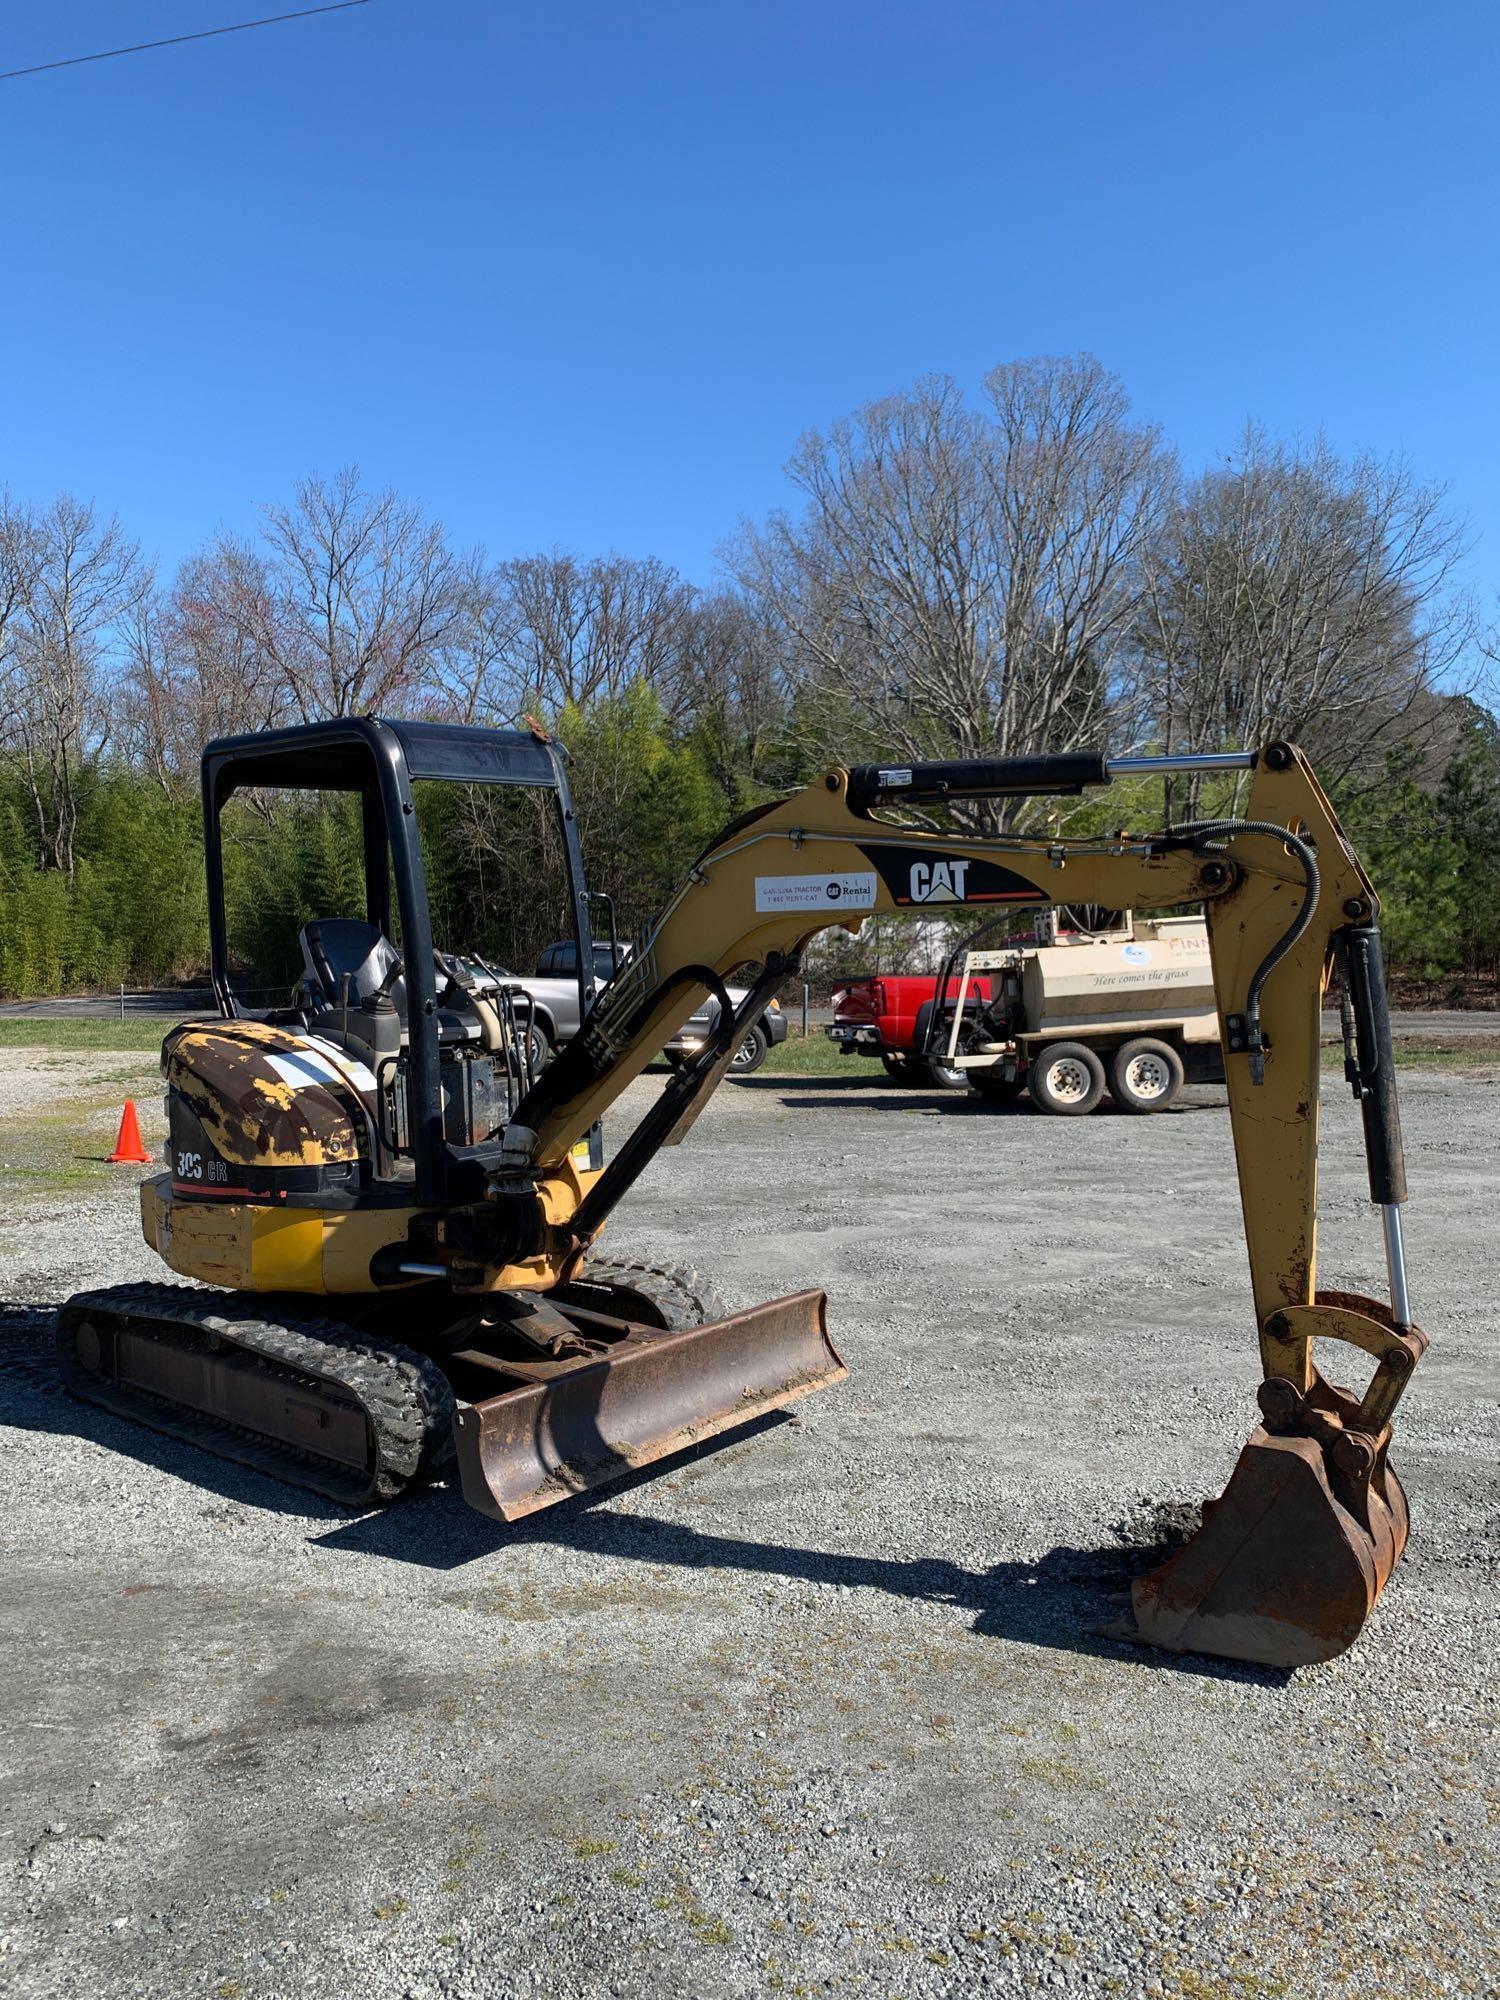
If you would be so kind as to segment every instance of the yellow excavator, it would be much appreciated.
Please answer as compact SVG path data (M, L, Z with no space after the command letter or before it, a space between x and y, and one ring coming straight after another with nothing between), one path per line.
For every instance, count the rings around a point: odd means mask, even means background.
M145 1239L190 1286L136 1283L76 1295L58 1313L59 1365L78 1394L358 1508L381 1504L449 1469L474 1507L509 1522L775 1410L845 1377L817 1290L725 1315L702 1277L601 1250L605 1221L660 1148L680 1140L727 1069L740 1039L821 929L901 909L1066 904L1156 910L1203 907L1209 933L1261 1359L1260 1421L1194 1538L1134 1587L1124 1635L1154 1646L1291 1668L1337 1655L1361 1630L1406 1543L1409 1510L1387 1456L1396 1406L1427 1343L1408 1307L1400 1209L1406 1193L1375 896L1304 756L1292 745L1197 757L1054 756L830 769L806 789L745 814L714 839L602 989L594 990L590 907L562 753L543 735L358 718L215 741L202 761L215 1021L175 1027L162 1047L169 1130L166 1169L140 1187ZM502 967L433 949L414 785L525 787L554 813L575 923L581 1029L539 1069L526 989ZM235 793L273 788L353 792L362 810L366 914L309 921L300 934L305 971L287 1006L252 1014L236 994L226 931L221 813ZM1333 967L1340 970L1346 1074L1361 1105L1371 1194L1383 1221L1390 1302L1316 1288L1315 1245L1321 1000ZM1183 769L1251 774L1246 815L1086 839L936 832L913 812L962 800L1074 795L1120 779ZM707 996L714 1029L605 1162L601 1118ZM1313 1360L1317 1342L1356 1352L1370 1377L1359 1395L1328 1380ZM752 982L736 1008L723 981L748 965Z

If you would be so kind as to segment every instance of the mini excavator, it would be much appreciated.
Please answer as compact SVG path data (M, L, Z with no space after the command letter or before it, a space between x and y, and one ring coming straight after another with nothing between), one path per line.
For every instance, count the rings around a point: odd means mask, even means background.
M845 1377L818 1290L726 1315L702 1277L601 1250L605 1222L660 1148L680 1140L727 1069L737 1043L821 929L915 907L1073 904L1206 913L1260 1351L1259 1422L1194 1538L1135 1585L1123 1635L1157 1647L1292 1668L1339 1654L1360 1632L1408 1539L1408 1505L1388 1457L1395 1409L1427 1341L1410 1319L1400 1213L1406 1192L1375 896L1304 756L1292 745L1192 757L1051 756L831 769L802 791L744 814L713 841L608 983L595 991L589 906L563 755L544 735L359 718L217 740L204 751L203 787L215 1021L182 1024L166 1036L167 1169L140 1186L145 1239L188 1285L130 1284L78 1294L58 1312L59 1364L79 1395L360 1509L448 1472L477 1509L509 1522L762 1416ZM424 781L533 789L556 816L578 949L582 1030L539 1070L524 989L500 968L434 949L413 788ZM363 819L366 916L309 921L300 935L306 971L287 1006L252 1014L235 993L226 934L221 812L235 792L276 787L357 794ZM1320 1008L1332 968L1340 972L1347 1077L1361 1106L1370 1191L1382 1218L1390 1302L1315 1287ZM1246 815L1086 839L934 831L911 811L982 799L1074 795L1124 778L1188 769L1251 774ZM718 1004L714 1030L605 1161L600 1119L707 995ZM1334 1385L1313 1359L1317 1343L1357 1352L1371 1373L1362 1394ZM723 981L747 965L753 981L736 1009Z

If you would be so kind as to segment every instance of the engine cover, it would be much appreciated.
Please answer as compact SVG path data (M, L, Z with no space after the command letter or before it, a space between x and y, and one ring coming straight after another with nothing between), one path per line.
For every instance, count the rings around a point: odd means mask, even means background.
M374 1159L375 1077L365 1066L328 1042L257 1021L186 1024L165 1038L162 1061L167 1092L168 1158L173 1193L177 1198L327 1205L356 1198Z

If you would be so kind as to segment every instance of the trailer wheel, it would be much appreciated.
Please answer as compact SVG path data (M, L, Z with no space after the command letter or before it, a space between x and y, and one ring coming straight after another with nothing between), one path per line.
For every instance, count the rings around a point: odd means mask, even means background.
M958 1091L967 1089L967 1071L955 1065L951 1065L934 1055L918 1055L912 1059L912 1079L942 1090ZM923 1003L917 1014L914 1031L914 1040L918 1048L926 1049L933 1005L930 1000ZM945 1032L940 1039L945 1042L948 1038Z
M1102 1098L1105 1088L1104 1068L1097 1054L1085 1045L1074 1042L1058 1042L1045 1047L1029 1066L1027 1088L1034 1102L1043 1111L1059 1115L1084 1115L1093 1111Z
M533 1078L538 1077L550 1058L552 1046L547 1030L540 1022L534 1022L527 1030L528 1067Z
M1109 1088L1116 1104L1123 1110L1134 1113L1150 1113L1163 1109L1175 1099L1184 1081L1184 1065L1177 1051L1165 1042L1150 1038L1140 1038L1122 1045L1111 1057L1109 1069Z

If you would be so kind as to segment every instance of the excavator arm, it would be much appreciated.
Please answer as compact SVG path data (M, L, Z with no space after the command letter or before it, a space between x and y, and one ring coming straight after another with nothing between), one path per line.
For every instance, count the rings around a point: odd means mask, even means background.
M1405 1191L1374 894L1303 754L1282 743L1259 752L1165 759L1078 756L832 770L796 795L747 815L714 840L567 1047L523 1100L506 1135L504 1177L540 1185L549 1222L543 1264L567 1276L658 1148L681 1137L726 1069L737 1041L819 931L885 912L1079 903L1153 910L1202 905L1207 919L1262 1369L1261 1421L1194 1541L1135 1587L1131 1638L1289 1667L1333 1655L1353 1641L1407 1539L1407 1505L1387 1459L1394 1409L1426 1342L1410 1318L1399 1215ZM1072 794L1116 779L1185 768L1252 772L1245 816L1077 841L1038 836L967 837L902 821L904 808L963 799ZM1316 1288L1320 1009L1333 965L1342 972L1349 1078L1363 1107L1372 1196L1381 1212L1390 1283L1389 1303ZM600 1174L581 1182L568 1165L574 1148L708 994L719 1001L718 1031L693 1064L672 1082ZM1325 1381L1314 1358L1319 1341L1357 1350L1375 1368L1361 1397ZM761 971L736 1015L723 981L746 963Z

